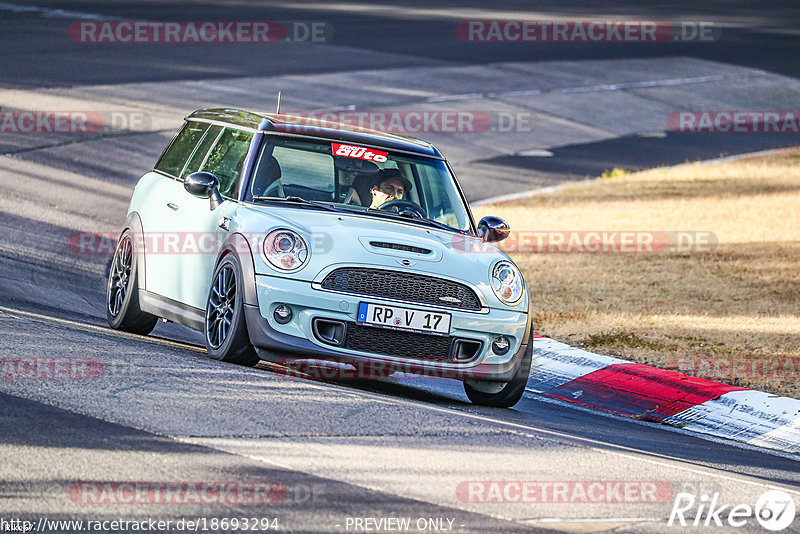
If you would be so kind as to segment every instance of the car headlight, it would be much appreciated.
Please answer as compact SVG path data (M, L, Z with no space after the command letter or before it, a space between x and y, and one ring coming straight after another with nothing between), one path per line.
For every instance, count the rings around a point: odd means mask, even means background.
M513 305L520 301L524 292L524 281L521 274L514 264L508 261L499 261L493 268L491 274L491 285L494 292L499 299L506 304Z
M263 247L263 255L272 266L279 270L288 272L296 270L302 267L309 255L308 248L302 237L295 232L285 229L279 229L271 232L264 238Z

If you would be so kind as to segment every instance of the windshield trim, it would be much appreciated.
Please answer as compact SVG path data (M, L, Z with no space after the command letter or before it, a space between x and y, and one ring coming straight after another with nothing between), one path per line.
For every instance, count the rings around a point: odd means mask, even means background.
M453 180L453 182L456 188L463 207L467 214L470 226L469 233L474 236L479 237L474 219L469 202L468 202L457 177L450 164L447 160L443 160Z

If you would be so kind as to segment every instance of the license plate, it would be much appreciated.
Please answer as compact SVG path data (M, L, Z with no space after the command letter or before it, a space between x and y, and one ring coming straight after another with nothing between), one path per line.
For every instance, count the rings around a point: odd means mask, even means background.
M401 330L405 330L438 335L448 335L450 331L451 314L435 312L416 310L399 307L379 305L361 302L359 305L357 323L366 325Z

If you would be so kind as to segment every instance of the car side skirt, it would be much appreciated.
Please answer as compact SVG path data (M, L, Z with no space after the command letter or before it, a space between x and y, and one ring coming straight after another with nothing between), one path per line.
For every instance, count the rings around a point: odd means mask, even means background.
M142 310L162 318L181 324L198 331L203 331L205 327L205 314L203 310L182 303L145 290L139 289L139 302Z

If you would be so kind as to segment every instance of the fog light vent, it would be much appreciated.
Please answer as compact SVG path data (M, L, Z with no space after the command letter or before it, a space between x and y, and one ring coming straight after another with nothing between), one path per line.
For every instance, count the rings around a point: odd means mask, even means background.
M492 350L495 354L500 355L504 355L509 351L510 347L510 343L508 339L504 336L498 336L492 344Z
M273 315L276 322L282 325L288 323L292 320L293 314L292 310L289 306L285 304L280 304L275 310Z

